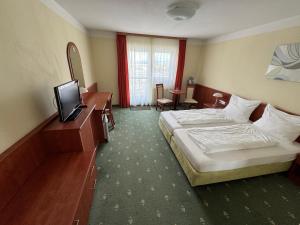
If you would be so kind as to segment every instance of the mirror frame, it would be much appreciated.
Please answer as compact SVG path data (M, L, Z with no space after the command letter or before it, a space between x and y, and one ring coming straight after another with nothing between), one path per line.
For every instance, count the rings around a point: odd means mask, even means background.
M79 56L80 60L81 63L81 59L79 51L76 45L74 45L76 44L72 42L68 42L67 47L67 57L70 73L72 81L73 80L75 80L74 72L73 70L72 63L70 55L70 50L71 52L73 48L75 48Z

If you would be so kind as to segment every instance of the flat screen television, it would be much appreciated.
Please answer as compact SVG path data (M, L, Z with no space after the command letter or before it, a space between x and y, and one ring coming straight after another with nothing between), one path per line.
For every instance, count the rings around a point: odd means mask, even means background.
M72 81L68 82L58 86L54 88L55 97L56 99L59 116L61 121L64 122L72 120L75 120L82 110L81 105L81 101L79 87L77 79Z

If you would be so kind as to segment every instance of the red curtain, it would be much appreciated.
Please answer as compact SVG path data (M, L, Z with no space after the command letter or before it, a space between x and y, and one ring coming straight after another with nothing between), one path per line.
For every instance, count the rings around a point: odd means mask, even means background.
M186 43L186 40L179 40L179 48L178 61L176 77L175 84L175 89L181 89L183 75L185 62Z
M118 67L118 78L119 98L119 103L121 107L126 108L130 106L130 101L129 84L128 67L127 50L126 35L121 34L117 34L117 40L116 38L117 46Z

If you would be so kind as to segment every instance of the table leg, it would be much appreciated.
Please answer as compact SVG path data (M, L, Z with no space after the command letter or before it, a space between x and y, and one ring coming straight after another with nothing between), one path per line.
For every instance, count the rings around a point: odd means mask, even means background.
M175 111L178 103L178 95L175 94L174 97L174 109Z

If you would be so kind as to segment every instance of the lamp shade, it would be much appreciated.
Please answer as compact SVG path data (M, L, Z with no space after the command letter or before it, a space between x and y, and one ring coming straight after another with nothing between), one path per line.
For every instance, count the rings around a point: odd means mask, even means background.
M223 95L224 94L220 93L217 92L213 94L213 97L220 98L224 97L223 96Z

